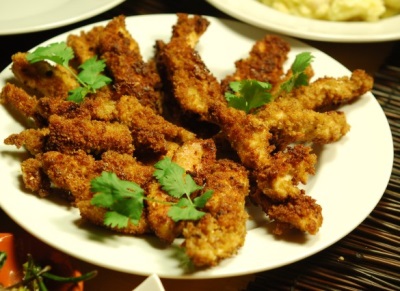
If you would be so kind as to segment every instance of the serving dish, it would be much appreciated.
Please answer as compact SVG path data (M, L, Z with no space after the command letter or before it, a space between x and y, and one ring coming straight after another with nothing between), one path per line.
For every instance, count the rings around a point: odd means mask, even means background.
M348 22L328 21L312 19L287 14L267 6L256 0L206 0L212 5L227 14L237 19L255 26L274 32L298 38L321 41L358 43L369 42L380 42L400 39L400 15L395 16L375 22Z
M77 0L37 0L33 1L21 0L14 0L12 1L3 1L0 5L0 35L5 35L27 33L50 29L74 23L91 17L97 15L114 7L123 2L125 0L87 0L83 1Z
M320 149L316 174L305 187L308 194L315 198L323 208L324 222L318 234L314 236L297 233L277 238L271 233L266 220L255 210L251 208L252 218L248 223L248 232L245 244L237 255L212 268L190 272L183 268L177 254L176 248L182 241L176 238L172 246L167 247L156 238L150 236L134 237L118 234L83 223L77 210L64 201L52 197L43 199L25 191L21 183L20 162L27 157L25 151L1 144L0 149L0 182L3 188L0 192L0 206L16 222L29 232L48 244L66 253L88 262L114 270L146 276L153 274L166 278L188 278L193 279L226 277L253 273L279 267L302 259L321 251L344 237L361 223L373 209L380 199L386 187L391 172L393 161L393 144L389 125L382 109L372 94L367 93L355 103L341 108L346 114L352 130L338 142L327 145ZM254 42L265 34L264 30L239 22L208 17L211 23L206 33L202 36L198 45L198 51L211 71L220 78L234 70L234 61L246 56ZM154 41L160 39L168 42L171 32L171 28L176 20L176 15L162 14L126 17L127 27L138 43L145 59L150 58L153 54ZM313 66L317 77L326 75L337 77L351 74L345 67L324 53L292 38L286 38L292 47L289 57L288 64L292 62L296 54L306 51L311 52L315 58ZM21 131L23 127L3 105L0 109L0 139L4 140L8 135ZM40 45L63 41L69 33L77 34L82 30L88 30L95 25L103 25L107 22L102 22L80 28L55 37ZM13 78L9 66L0 75L0 87Z

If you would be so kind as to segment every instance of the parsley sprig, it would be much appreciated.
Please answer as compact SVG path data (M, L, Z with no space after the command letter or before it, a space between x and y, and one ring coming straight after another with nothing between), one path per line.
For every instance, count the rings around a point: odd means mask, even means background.
M192 200L190 196L195 192L204 188L196 184L192 177L188 174L186 174L184 169L167 157L155 164L156 171L153 174L162 186L162 189L166 191L171 196L179 199L177 203L171 206L170 211L169 209L168 214L174 221L185 220L199 220L205 213L196 208L203 208L208 200L212 195L214 191L209 190Z
M91 200L91 204L95 206L106 208L107 210L104 220L104 224L108 226L122 228L127 226L129 221L138 226L144 207L144 200L150 200L157 203L171 205L167 215L176 222L182 220L197 220L204 216L206 213L197 209L203 208L208 200L212 195L213 191L209 190L192 200L190 195L195 192L202 190L203 186L197 185L191 176L186 173L184 169L167 157L155 164L155 169L154 176L160 184L162 189L171 196L178 199L177 202L171 202L159 201L147 198L143 189L136 183L119 179L115 173L109 172L103 172L100 177L94 178L91 182L91 191L96 193Z
M69 63L74 57L74 53L72 48L67 46L66 42L61 42L59 43L53 43L44 47L39 47L35 50L27 54L27 59L30 63L34 63L46 60L51 61L64 67L77 79L81 86L70 91L67 100L79 103L82 102L87 94L96 92L96 90L110 83L112 80L108 77L102 74L105 68L105 64L103 60L98 60L96 55L89 59L79 66L80 71L77 76L69 67Z
M304 85L308 85L308 77L305 73L305 71L312 61L313 57L310 52L304 52L297 55L291 67L292 75L288 80L282 83L279 91L275 97L268 91L273 87L270 83L253 80L234 81L229 84L230 88L233 92L226 92L225 97L228 103L228 106L245 111L247 115L256 109L272 101L284 91L289 92L298 87Z

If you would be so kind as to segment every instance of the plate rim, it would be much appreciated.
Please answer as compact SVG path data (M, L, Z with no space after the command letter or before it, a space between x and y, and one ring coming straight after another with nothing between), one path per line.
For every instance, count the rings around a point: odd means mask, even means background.
M84 4L87 6L79 7L85 8L73 14L63 16L63 14L61 14L62 17L58 18L57 21L51 21L49 22L43 21L33 25L26 24L25 26L17 26L13 28L1 28L1 24L5 22L0 20L0 36L16 35L20 34L36 32L57 28L78 22L84 20L102 13L113 8L127 0L102 0L101 6L98 6L99 2L95 0L90 0L90 3L85 0ZM47 13L52 13L55 11L53 10ZM27 19L31 18L31 16L24 18ZM70 0L67 4L70 4Z
M388 27L400 27L400 14L389 18L383 19L377 22L334 22L330 21L313 19L287 14L272 8L255 0L205 0L211 5L232 17L257 27L293 37L309 40L332 42L357 43L396 41L400 39L400 30L389 33L382 29L378 29L382 22ZM357 30L364 30L369 32L362 34L353 33L351 29L348 28L353 26L357 26ZM331 33L324 29L328 26L332 26L331 31L342 31L342 33ZM259 16L260 13L266 13L265 17L266 21ZM381 33L370 33L377 30ZM306 31L301 29L306 27ZM273 21L269 21L272 17ZM321 27L325 28L321 30Z

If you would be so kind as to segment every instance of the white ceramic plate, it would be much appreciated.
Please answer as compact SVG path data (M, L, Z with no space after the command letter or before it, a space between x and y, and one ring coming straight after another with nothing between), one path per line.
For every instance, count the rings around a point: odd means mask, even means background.
M21 160L26 157L23 150L18 150L10 146L0 145L1 154L0 163L0 205L8 215L29 232L58 249L83 260L115 270L143 275L156 274L161 277L176 278L216 278L257 272L278 267L300 260L326 248L342 238L359 225L373 209L380 199L386 187L391 171L393 160L393 146L390 129L384 113L372 94L368 93L353 105L343 107L351 127L350 133L337 143L325 146L321 150L316 176L312 178L306 188L309 194L317 199L323 208L324 222L320 232L314 236L302 235L280 238L274 237L268 230L267 226L259 220L251 221L245 244L236 256L226 260L216 267L193 273L186 273L175 256L177 248L163 246L156 238L146 237L138 238L115 234L81 223L78 211L57 200L41 199L22 190L20 164ZM198 50L211 70L216 76L221 77L233 71L235 60L246 56L254 42L264 35L265 31L241 23L210 18L211 25L202 37L198 46ZM147 15L127 18L127 26L140 45L145 58L151 57L153 51L153 46L156 39L169 40L172 25L176 22L176 15ZM314 67L317 75L343 76L350 74L347 69L324 53L295 40L289 39L292 46L289 63L293 61L294 56L300 52L309 51L315 56ZM23 128L4 107L0 107L0 139L2 140L12 133L20 132ZM4 84L12 75L8 66L0 75L0 87ZM46 44L67 39L65 33L46 42ZM181 242L177 239L176 246ZM78 30L72 32L78 34Z
M339 22L316 20L286 14L271 8L255 0L206 0L211 4L220 10L231 16L240 20L258 27L282 34L305 39L335 42L349 42L353 43L366 42L376 42L394 40L400 39L400 15L374 22Z
M26 33L50 29L74 23L91 17L113 8L125 0L33 0L13 0L9 1L3 0L0 3L0 35L5 35Z

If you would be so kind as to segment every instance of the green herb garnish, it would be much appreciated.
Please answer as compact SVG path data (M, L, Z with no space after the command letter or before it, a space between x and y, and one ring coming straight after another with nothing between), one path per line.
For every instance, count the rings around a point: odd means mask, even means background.
M197 220L204 216L204 212L197 210L197 208L202 208L213 194L213 190L209 190L193 200L189 196L196 191L203 189L203 187L196 184L192 177L190 175L186 174L184 169L175 163L173 163L171 159L167 157L155 164L156 170L153 174L162 186L162 189L172 196L179 199L177 203L170 208L168 214L174 221L185 220Z
M272 96L270 92L272 85L268 83L254 80L243 80L241 81L234 81L229 84L230 88L234 93L228 92L225 93L225 97L228 103L228 106L245 111L247 115L256 109L274 100L276 96ZM290 79L289 79L281 85L280 90L277 95L278 96L284 91L289 92L295 88L304 85L308 85L308 77L304 71L310 64L313 58L310 52L304 52L297 55L291 67L292 75Z
M304 52L297 55L291 67L292 75L292 77L281 85L281 89L287 91L285 92L289 92L295 88L296 88L303 85L308 85L308 77L304 72L308 66L309 66L313 59L313 57L310 52Z
M77 76L69 67L69 62L75 57L72 48L68 47L64 41L59 43L54 43L44 47L39 47L34 51L27 54L27 60L31 63L33 63L46 60L51 61L64 67L77 79L81 86L70 91L67 100L78 103L82 102L85 97L88 93L95 93L97 89L98 89L112 82L110 78L102 74L105 68L105 64L103 60L98 60L96 56L89 59L79 66L80 71Z
M91 182L91 191L96 193L91 200L91 204L99 207L103 207L107 209L104 221L104 224L108 226L122 228L127 226L130 220L135 226L139 223L144 207L143 202L148 199L145 195L144 191L140 186L133 182L125 181L118 178L115 173L107 172L103 172L100 177L94 178ZM172 162L170 158L165 158L155 164L155 169L154 176L161 185L162 189L171 196L178 199L176 203L161 201L150 200L154 202L171 205L168 216L175 221L186 220L198 220L206 213L198 210L203 207L214 192L210 190L192 200L190 196L193 192L203 190L203 186L198 186L190 175L185 173L184 169L175 163Z
M230 87L234 93L226 92L224 97L228 100L228 105L237 109L245 111L248 115L252 109L260 107L265 104L272 100L272 95L267 91L271 89L271 84L265 82L261 82L254 80L244 80L242 81L236 81L229 84Z
M91 182L91 191L96 193L91 200L92 205L103 207L108 209L105 215L104 224L113 227L123 228L127 226L129 221L136 225L138 224L142 214L143 208L144 191L140 186L133 182L126 181L119 179L115 173L107 172L103 172L100 177L95 178Z

